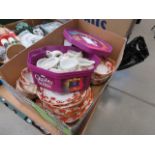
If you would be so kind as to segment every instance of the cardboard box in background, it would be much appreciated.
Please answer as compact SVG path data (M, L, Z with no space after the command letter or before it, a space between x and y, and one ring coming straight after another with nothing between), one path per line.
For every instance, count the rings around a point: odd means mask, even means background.
M129 19L85 19L85 21L86 21L97 26L103 28L101 29L105 29L116 33L124 37L129 37L130 33L131 35L132 29L133 27L136 21L137 20Z
M63 32L65 28L72 28L79 29L86 32L105 40L106 41L110 43L113 47L113 51L111 55L110 54L110 58L116 61L117 65L117 67L120 63L122 58L125 45L126 41L126 39L112 32L98 28L97 27L82 20L72 20L54 31L50 34L30 47L24 50L18 55L17 55L10 61L6 64L0 68L0 72L2 77L6 82L9 87L8 89L11 93L10 95L14 94L15 95L17 100L13 99L15 100L13 101L17 103L13 103L16 107L16 108L24 113L28 116L35 122L52 133L53 128L50 127L51 123L45 117L45 122L40 118L35 116L39 114L38 113L33 111L30 105L29 104L33 102L28 99L21 98L21 94L20 97L15 89L14 89L16 82L20 75L22 69L27 66L27 60L28 54L31 50L42 47L48 45L63 45L64 41ZM95 107L96 107L97 101L108 82L107 82L100 86L94 86L92 87L94 95L94 101L88 112L86 113L84 117L73 126L71 128L73 134L80 134L84 130L86 126L88 121L90 118ZM54 120L56 124L54 124L55 127L60 129L61 131L63 127L59 124L61 123ZM8 94L6 95L0 91L0 95L5 97L6 99L6 96L8 100L11 99Z
M13 22L9 24L7 24L4 26L11 30L15 30L17 24L21 22L25 22L29 24L29 25L33 27L34 26L41 24L43 24L41 23L47 19L22 19L24 20L18 20L20 21ZM52 22L53 21L57 21L61 22L61 21L54 19L48 19L49 20Z
M4 26L13 31L16 29L16 25L21 22L25 22L29 24L29 25L33 27L35 26L43 23L44 19L22 19L24 20L19 20L15 22L8 24L7 24ZM9 47L7 50L7 54L9 58L10 59L16 55L17 55L25 49L26 48L22 45L18 45L20 44L11 46L11 50ZM54 19L48 19L52 22L53 21L58 21L62 23L61 21ZM45 38L48 34L45 36L44 36Z
M108 30L114 32L124 37L128 37L128 34L129 36L131 32L134 25L136 21L135 19L104 19L105 23L103 24L107 31ZM41 24L44 19L25 19L15 22L5 25L8 28L12 30L14 30L16 25L21 21L26 22L30 25L33 26L37 26L35 25ZM56 19L59 21L63 23L65 23L71 20L69 19L70 20L64 19ZM93 23L95 23L94 21Z
M127 37L131 34L133 26L134 26L136 20L130 19L107 19L106 22L107 22L106 27L107 30L114 32L124 37Z

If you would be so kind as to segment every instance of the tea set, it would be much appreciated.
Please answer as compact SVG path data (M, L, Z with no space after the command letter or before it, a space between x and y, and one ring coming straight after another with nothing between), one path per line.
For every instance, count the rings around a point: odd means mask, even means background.
M115 62L114 64L113 60L109 59L107 60L102 60L102 61L97 67L94 72L92 76L91 83L94 85L99 85L103 83L111 76L114 71L115 67L114 68Z
M86 58L83 58L82 52L77 52L72 50L68 50L66 53L62 53L60 50L57 50L53 51L46 51L46 55L47 57L42 58L37 61L36 66L44 69L47 70L58 73L63 73L68 72L79 71L83 70L92 69L94 66L95 62Z
M44 88L39 88L35 85L33 80L32 73L26 68L25 67L22 71L20 76L16 83L16 89L26 96L27 97L34 100L35 99L36 99L36 104L38 104L45 110L50 114L50 113L54 113L59 119L66 123L72 123L76 121L81 117L83 116L83 115L87 110L91 104L93 99L91 90L90 86L87 90L83 91L80 91L72 93L65 93L61 94L53 91L48 90ZM38 98L37 100L36 98L37 96Z
M30 52L28 58L28 68L23 69L19 78L16 84L16 89L33 99L35 98L35 103L46 111L49 115L54 114L58 118L65 123L69 124L73 123L82 118L91 106L93 102L93 95L92 90L90 86L90 82L95 85L101 84L107 80L111 75L114 71L115 67L115 62L108 57L112 51L112 47L107 42L100 40L89 34L76 30L64 30L64 34L65 38L64 43L65 46L51 46L41 48ZM63 87L59 90L58 87ZM75 49L72 45L76 46ZM95 53L94 55L91 53Z

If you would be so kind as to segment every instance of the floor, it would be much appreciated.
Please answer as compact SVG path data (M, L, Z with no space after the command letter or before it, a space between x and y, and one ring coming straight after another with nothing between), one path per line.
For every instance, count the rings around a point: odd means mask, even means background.
M29 124L24 121L17 115L11 110L3 104L0 101L0 135L38 135L42 134L38 129Z
M90 123L89 124L85 134L111 134L109 135L116 134L155 134L155 82L155 74L153 66L155 66L155 50L155 41L153 38L153 32L150 31L150 28L155 24L155 20L142 20L141 24L135 26L132 34L130 39L140 35L144 36L149 49L150 55L144 62L133 67L125 70L116 72L113 78L108 87L103 94L98 106ZM11 111L0 104L0 134L41 134L40 131L26 123ZM14 120L16 120L16 124L13 124ZM3 121L5 116L5 122Z
M155 81L155 73L153 68L155 65L155 39L153 39L153 32L150 31L151 27L155 24L155 20L142 20L141 24L135 26L130 39L140 35L144 37L146 41L150 54L150 55L144 62L133 67L125 70L116 72L113 78L108 87L104 93L102 97L92 120L89 125L87 131L86 129L86 134L145 134L155 134Z

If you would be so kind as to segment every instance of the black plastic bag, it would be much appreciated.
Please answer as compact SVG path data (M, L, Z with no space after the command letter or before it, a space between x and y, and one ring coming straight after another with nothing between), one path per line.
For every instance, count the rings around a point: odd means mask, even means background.
M126 45L122 61L118 69L119 70L125 69L135 65L139 63L144 61L149 55L148 49L144 39L142 36L137 36L139 37L134 38L131 42Z

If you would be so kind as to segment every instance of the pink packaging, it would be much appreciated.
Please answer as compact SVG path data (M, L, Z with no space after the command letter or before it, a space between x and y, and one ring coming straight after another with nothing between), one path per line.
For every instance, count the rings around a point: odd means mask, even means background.
M49 90L55 91L61 93L79 91L84 90L88 88L90 84L91 80L91 76L94 71L95 67L100 63L100 59L99 57L95 55L91 55L87 53L83 53L85 57L91 60L94 60L95 62L95 66L93 69L81 71L77 71L64 73L57 73L40 68L36 66L36 64L37 60L46 56L46 51L48 50L50 51L59 50L64 53L68 51L69 49L72 50L79 52L81 51L79 48L67 46L47 46L42 48L36 49L30 52L28 56L28 67L29 69L32 73L35 84L36 84Z
M112 52L112 46L108 43L106 41L102 40L101 39L84 32L74 29L65 29L64 32L64 37L71 43L75 46L83 50L83 51L88 53L94 55L94 54L99 56L102 57L107 58Z

